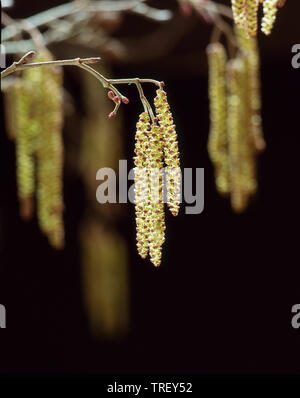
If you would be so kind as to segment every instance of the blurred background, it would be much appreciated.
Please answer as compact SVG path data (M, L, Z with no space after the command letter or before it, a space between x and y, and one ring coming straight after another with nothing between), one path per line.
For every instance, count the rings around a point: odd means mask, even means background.
M85 72L73 67L64 68L65 103L64 139L65 153L64 184L66 247L61 251L53 250L39 230L36 220L26 223L19 216L15 171L15 145L6 135L3 117L0 138L0 301L7 309L7 328L0 333L1 373L195 373L269 373L280 372L299 373L300 333L291 327L291 307L299 301L299 188L299 104L300 70L291 68L292 46L300 41L300 2L290 0L279 12L274 30L269 38L259 33L264 131L267 147L259 159L259 191L244 214L237 215L232 212L229 201L219 196L215 188L213 170L207 151L209 124L206 47L210 40L212 26L195 12L187 16L180 12L175 0L146 1L150 8L172 11L171 19L164 10L151 18L148 10L96 13L90 18L79 18L71 34L68 24L53 25L53 36L49 48L57 59L97 56L104 58L98 68L105 76L119 78L138 77L164 80L177 129L183 167L205 167L205 209L201 215L185 215L183 207L177 218L166 215L167 228L162 264L158 269L138 256L135 243L135 217L133 204L100 204L96 202L96 171L102 167L118 168L118 159L126 159L133 168L135 126L142 107L134 87L124 86L123 92L131 101L123 106L114 121L107 118L112 106L101 86ZM40 2L15 0L14 5L5 11L13 18L24 18L67 2L50 0ZM154 97L155 87L145 86L145 92L150 100ZM217 1L228 6L231 1Z

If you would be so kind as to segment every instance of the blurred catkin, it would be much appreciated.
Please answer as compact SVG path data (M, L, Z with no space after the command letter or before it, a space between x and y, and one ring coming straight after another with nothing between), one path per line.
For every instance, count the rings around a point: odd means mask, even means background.
M17 182L20 211L21 216L25 219L31 218L33 214L33 200L35 188L35 163L34 156L36 148L36 140L39 129L39 125L33 112L35 102L36 88L32 76L31 71L25 71L23 80L18 82L12 90L12 102L8 105L14 107L15 121L11 124L11 128L15 128L16 148L16 164Z
M245 82L249 105L248 118L249 116L248 124L249 122L254 147L259 153L265 149L265 143L262 129L261 106L260 79L260 62L256 38L249 38L241 28L236 28L236 34L237 42L245 60L246 64L246 80Z
M230 192L229 169L227 134L227 126L226 122L227 114L227 103L226 80L226 64L227 58L225 48L219 43L213 43L208 46L207 51L209 71L209 89L210 111L210 129L208 143L208 150L210 158L214 165L216 187L220 194L227 194Z
M241 212L245 210L248 204L249 196L255 193L257 188L256 175L255 155L248 127L248 122L247 92L245 84L247 70L245 59L239 57L227 63L228 104L228 117L227 121L228 135L228 145L230 165L231 187L231 203L232 207L235 212Z
M40 227L47 237L51 245L56 248L61 248L64 243L63 208L63 192L62 180L63 158L62 128L63 116L62 85L62 68L45 67L31 68L23 72L22 78L18 80L16 84L9 89L6 105L10 109L6 111L9 135L16 138L17 182L21 216L26 219L32 217L34 196L36 192L38 220ZM52 61L52 55L46 50L41 50L35 58L35 62Z
M208 143L208 151L214 167L217 190L222 194L229 193L230 195L232 209L236 212L241 212L246 209L249 199L257 190L257 154L265 149L265 143L262 130L259 68L259 55L255 38L250 38L242 28L236 28L236 38L239 49L234 59L227 61L225 49L220 43L214 43L209 45L207 50L209 69L210 128Z

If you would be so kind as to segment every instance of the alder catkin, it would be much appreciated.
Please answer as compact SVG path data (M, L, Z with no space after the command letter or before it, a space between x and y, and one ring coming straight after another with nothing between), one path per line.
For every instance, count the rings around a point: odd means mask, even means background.
M163 134L160 127L155 124L152 124L149 138L150 154L148 168L149 166L150 194L150 199L152 211L150 230L150 255L151 261L155 266L159 266L161 262L162 245L165 240L165 217L164 212L163 189Z
M248 36L252 37L256 36L257 32L258 18L257 16L259 4L259 0L247 0L245 6L245 29L248 35Z
M14 107L15 121L11 127L15 128L16 148L16 162L17 188L19 200L20 212L21 217L25 219L31 218L33 214L33 199L35 191L35 161L34 157L36 146L36 141L39 130L39 124L35 117L34 112L36 89L32 76L31 69L24 72L23 79L18 82L13 89L14 103L9 104Z
M258 12L259 4L262 3L263 7L263 12L264 14L261 25L261 29L266 35L270 34L274 25L278 8L279 7L283 7L285 3L285 0L232 0L232 8L234 20L237 26L244 29L249 37L253 37L257 35L258 17Z
M262 30L266 35L270 34L274 25L278 8L277 9L278 1L279 0L264 0L263 3L263 9L264 15L262 21Z
M137 243L137 248L138 252L142 258L146 258L149 250L149 246L151 227L150 227L152 211L150 200L150 189L148 163L150 154L149 139L150 120L146 111L139 115L139 121L137 123L135 151L136 156L134 157L135 169L135 204Z
M209 89L210 111L210 128L208 142L208 152L211 160L214 166L215 177L217 190L222 194L227 194L230 192L229 169L227 133L227 126L226 122L227 114L226 76L226 64L227 58L225 50L222 44L218 43L212 43L207 48L209 74Z
M180 162L178 145L176 129L167 99L167 95L165 91L159 88L156 92L156 96L154 100L155 108L159 123L161 135L159 139L163 142L164 159L166 166L166 180L167 200L167 204L171 213L175 216L178 215L180 203L181 187L181 179Z
M240 59L235 59L228 62L227 67L228 102L228 116L227 120L228 136L228 142L230 165L231 189L231 204L234 211L241 212L246 208L247 202L245 194L242 187L241 176L241 169L242 165L241 160L241 140L243 132L242 96L241 87L243 63Z
M245 82L249 105L249 119L248 121L253 142L256 151L260 152L264 150L266 145L264 140L262 127L261 108L260 78L260 64L257 41L256 38L249 38L242 29L238 28L235 31L238 45L245 59L247 72L246 73L247 77Z
M232 7L233 15L235 23L239 26L244 26L245 22L245 10L246 0L232 0Z
M245 58L241 57L235 59L228 62L227 69L228 99L228 120L227 124L228 130L228 141L231 188L231 203L232 207L235 212L241 212L246 209L250 195L254 194L257 188L256 173L256 165L255 150L253 146L252 139L249 129L249 121L248 117L249 111L247 86L244 81L247 81L247 64Z
M39 69L36 78L39 83L39 101L36 105L41 128L38 136L37 153L37 183L38 218L40 227L48 238L49 242L53 247L58 249L64 247L63 200L63 152L62 129L63 117L62 110L63 106L62 93L62 68L45 67ZM52 60L51 55L47 52L39 53L39 62L48 61Z

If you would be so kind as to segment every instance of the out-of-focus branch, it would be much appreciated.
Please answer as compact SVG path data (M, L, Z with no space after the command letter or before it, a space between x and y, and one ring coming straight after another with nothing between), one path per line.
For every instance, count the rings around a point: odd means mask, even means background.
M74 15L75 14L82 13L82 17L85 19L90 18L95 12L120 12L129 11L151 20L162 22L169 20L172 16L172 12L168 10L155 9L144 3L145 0L130 0L106 1L91 1L86 4L75 1L55 7L34 15L25 19L29 23L37 28L47 25L56 20ZM19 24L13 24L2 29L2 41L4 42L14 38L22 29Z

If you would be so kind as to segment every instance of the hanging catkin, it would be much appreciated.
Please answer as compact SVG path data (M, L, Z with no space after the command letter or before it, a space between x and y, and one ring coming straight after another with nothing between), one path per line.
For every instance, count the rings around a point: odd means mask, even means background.
M33 205L35 189L35 161L34 156L36 148L36 141L39 130L39 121L35 116L35 98L37 94L37 88L35 84L33 70L24 71L23 77L12 89L10 106L13 106L15 118L15 122L11 124L11 128L15 128L15 133L11 132L10 135L14 135L16 139L16 164L17 182L20 212L21 217L25 219L31 218L33 214Z
M38 102L36 105L37 113L40 123L40 129L38 137L37 150L37 179L38 185L37 190L38 212L38 218L40 227L47 237L51 245L56 248L61 248L64 244L63 206L63 167L62 116L62 72L61 68L44 67L39 69L36 78L39 85L39 91ZM39 55L39 61L47 61L51 60L51 56L47 51Z
M32 68L24 71L22 77L10 90L6 104L14 118L6 117L10 136L16 137L17 182L21 216L27 219L32 216L34 196L36 192L38 221L41 229L48 238L51 245L56 248L61 248L64 243L62 184L63 155L62 130L63 109L62 94L62 69L47 66ZM46 50L41 50L36 57L35 62L44 62L53 60L51 54ZM35 181L37 177L37 185Z
M148 112L144 112L139 116L139 120L136 127L137 127L135 139L136 139L134 163L135 163L135 211L136 215L137 247L138 251L142 258L146 258L149 250L150 235L151 229L150 225L152 212L150 201L150 189L148 165L150 151L148 139L149 130L150 126Z
M161 89L156 91L156 96L154 102L160 128L161 135L159 139L163 142L164 160L167 166L166 169L167 204L171 212L174 216L178 215L180 203L181 187L181 177L179 153L176 129L167 99L167 95L165 91Z
M265 147L265 142L263 136L262 126L261 109L260 79L259 75L260 63L257 42L256 38L249 38L241 28L236 28L236 34L237 42L242 53L245 59L247 72L246 71L247 78L245 82L249 106L248 119L254 147L259 152L263 151Z
M164 212L163 189L163 133L161 128L155 124L152 124L149 140L150 153L148 166L149 170L150 191L151 211L152 211L150 229L150 243L149 247L150 251L150 257L152 262L155 266L159 266L161 262L161 258L162 246L165 240L165 217Z
M273 28L276 19L278 0L264 0L263 3L263 9L264 15L262 21L262 30L266 35L270 34Z
M227 63L228 106L228 116L227 120L228 136L228 143L230 171L231 195L231 204L234 211L241 212L245 210L248 203L249 195L255 193L257 184L255 175L256 171L254 153L254 149L252 144L250 135L247 128L248 119L247 118L247 93L244 82L247 77L246 62L241 56Z
M232 8L234 20L237 26L243 28L246 34L250 37L254 37L257 33L258 17L257 18L259 4L262 3L264 15L261 24L261 29L266 35L270 34L273 28L276 18L278 7L283 7L285 3L285 0L232 0Z
M218 43L208 45L207 50L209 73L209 89L210 111L210 129L208 143L208 150L210 158L214 165L216 187L220 194L228 194L230 191L228 154L227 131L227 123L226 125L227 109L226 82L226 62L227 58L225 50L222 44Z
M143 259L149 254L152 263L157 267L161 264L162 252L162 246L165 240L164 190L166 192L167 200L167 204L172 214L177 216L179 209L181 190L181 176L179 155L176 131L169 105L167 101L167 96L165 91L160 88L157 92L154 101L156 112L156 117L150 125L150 119L148 112L144 112L139 116L139 120L136 127L136 134L135 155L134 159L135 167L135 202L137 246L138 251ZM166 183L164 187L164 162L166 165Z
M235 22L238 26L244 26L245 22L245 10L246 0L232 0L232 7L233 15Z
M259 4L259 0L248 0L247 2L246 0L245 11L245 29L249 37L253 37L256 36L257 32L257 28L258 20L257 15Z

